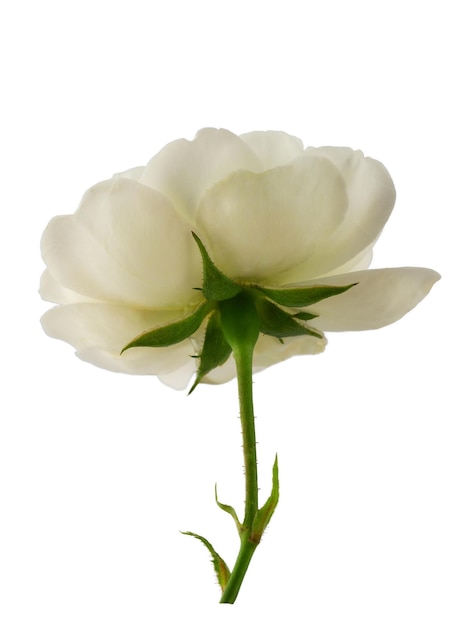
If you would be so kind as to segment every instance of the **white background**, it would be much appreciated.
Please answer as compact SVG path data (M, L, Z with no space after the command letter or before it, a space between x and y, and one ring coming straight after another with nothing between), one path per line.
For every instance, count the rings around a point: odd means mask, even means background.
M0 454L0 624L7 626L205 624L266 622L320 625L468 625L470 621L470 484L468 374L468 262L469 159L468 36L463 2L297 1L212 1L54 2L16 2L0 19L4 90L1 98L2 202L2 405ZM202 126L223 126L237 133L260 129L280 129L301 137L306 145L348 145L386 163L398 190L397 206L376 248L373 267L414 265L434 268L444 276L424 302L399 323L377 332L332 334L323 356L297 358L255 377L261 494L267 495L274 453L280 457L281 501L251 566L236 606L220 606L214 576L204 547L178 529L204 533L231 565L238 543L230 518L213 504L213 484L218 481L220 500L242 507L243 479L235 385L201 387L189 398L149 377L130 377L99 370L74 358L72 347L44 336L38 318L49 306L36 295L41 270L39 238L49 218L74 211L86 188L122 169L143 164L171 139L190 137Z

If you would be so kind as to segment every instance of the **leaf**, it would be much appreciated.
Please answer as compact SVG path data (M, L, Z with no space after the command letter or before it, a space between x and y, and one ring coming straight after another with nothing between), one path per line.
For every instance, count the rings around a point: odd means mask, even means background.
M201 541L207 548L211 555L217 579L223 593L231 575L230 571L228 567L224 561L209 542L209 541L200 535L188 531L186 532L182 532L182 534L194 537Z
M215 497L217 505L224 511L228 513L234 519L237 529L240 535L242 527L237 515L233 507L229 505L221 503L218 499L217 489L217 485L215 485Z
M242 287L230 279L217 268L209 256L200 238L193 232L192 234L199 248L202 257L203 265L203 293L208 300L220 301L229 299L235 296L241 291Z
M139 335L130 342L122 349L121 354L130 348L137 347L166 347L180 342L194 334L213 307L212 303L203 302L191 315L171 324L154 328Z
M260 291L273 301L283 306L290 307L302 307L314 304L324 299L343 293L359 283L355 283L345 286L317 285L309 287L290 287L273 289L264 287L257 287Z
M221 326L218 312L214 312L210 317L208 322L202 350L199 356L199 365L195 381L187 395L191 394L202 379L206 375L212 370L221 365L228 359L232 351L224 336Z
M265 299L258 299L256 304L260 321L260 331L265 334L280 338L305 335L309 335L322 338L322 334L296 321L293 316L278 307L274 304Z
M272 473L272 490L270 495L263 507L258 511L253 522L252 533L249 539L255 543L259 543L264 532L274 512L279 500L279 486L278 463L278 459L276 455Z

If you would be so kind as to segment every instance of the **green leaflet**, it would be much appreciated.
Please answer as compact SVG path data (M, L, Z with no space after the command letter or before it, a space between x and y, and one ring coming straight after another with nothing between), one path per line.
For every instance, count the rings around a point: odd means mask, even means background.
M231 505L221 503L218 499L217 489L217 485L215 485L215 499L217 504L220 509L228 513L232 517L235 522L239 535L241 535L242 527L235 510Z
M253 524L252 532L249 540L258 544L274 512L279 500L279 486L278 463L278 459L276 454L272 472L272 490L270 495L263 507L259 509L255 517Z
M203 265L203 290L204 295L208 300L223 301L234 297L241 291L242 287L230 279L217 268L209 256L204 246L198 236L193 232L192 234L199 248L202 257Z
M330 297L341 294L357 284L356 283L345 286L315 285L311 287L296 287L276 288L258 287L256 288L273 301L283 306L290 307L303 307L311 305Z
M217 367L223 364L228 358L232 351L224 336L221 326L218 312L214 311L211 315L208 322L202 350L199 356L199 365L195 381L190 390L188 395L192 393L204 376Z
M309 335L322 338L322 334L296 321L293 316L278 307L274 304L265 299L258 299L256 305L260 321L260 331L265 334L273 336L278 338L305 335Z
M211 555L217 579L223 593L230 577L230 571L228 567L224 561L209 542L209 541L200 535L188 531L186 532L182 532L182 534L194 537L201 541L207 548Z
M122 349L121 354L129 348L138 347L166 347L180 342L194 334L205 318L213 308L213 304L208 302L203 302L191 315L171 324L154 328L139 335L130 342Z

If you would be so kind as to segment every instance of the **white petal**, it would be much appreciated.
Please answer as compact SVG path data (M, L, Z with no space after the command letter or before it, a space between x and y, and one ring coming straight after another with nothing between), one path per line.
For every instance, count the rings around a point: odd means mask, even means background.
M253 373L259 372L275 364L286 360L294 356L313 355L323 352L327 343L325 338L322 339L310 336L293 337L284 339L284 343L273 337L265 335L260 335L254 351ZM203 379L203 383L216 384L224 383L232 379L236 376L236 366L232 355L225 364L214 370L207 376Z
M391 269L380 269L349 273L317 280L318 284L337 285L348 285L358 282L356 285L343 294L326 299L305 309L319 316L311 322L312 326L324 331L349 331L375 329L395 322L417 305L427 294L440 276L432 270L424 268L395 268Z
M55 280L46 268L41 277L39 293L44 300L58 304L68 304L76 302L87 301L86 297L81 295L62 286Z
M361 252L356 256L340 267L336 267L329 275L345 274L345 273L357 271L364 270L368 269L372 261L373 255L373 250L371 245Z
M200 130L193 141L181 139L168 144L149 162L145 171L141 178L142 183L162 193L169 198L176 210L192 224L195 211L205 191L232 172L242 169L259 172L262 168L259 160L245 142L229 131L208 128Z
M291 164L258 174L242 171L233 174L207 192L202 201L197 216L197 222L202 230L201 237L212 253L214 262L231 277L267 283L270 277L302 263L322 241L333 233L343 219L347 204L343 181L337 169L326 159L309 156L298 158Z
M133 168L114 174L113 178L126 178L137 181L141 181L140 180L145 170L145 166L138 166Z
M301 140L284 132L274 131L256 131L240 135L240 138L253 150L260 160L264 169L269 169L287 164L299 156L303 153L303 145Z
M382 163L369 157L365 157L361 151L354 151L348 148L320 148L312 149L313 153L329 159L340 171L346 183L349 203L348 210L345 216L345 220L337 236L343 245L348 245L348 258L353 254L358 254L368 245L376 241L391 213L396 199L396 193L394 185L389 173Z
M255 348L253 370L256 372L283 361L294 356L309 355L314 355L323 352L327 343L326 337L319 338L307 335L296 337L284 338L282 343L276 338L266 335L261 334Z
M177 390L182 390L187 388L190 380L195 372L195 359L191 359L178 369L175 370L168 373L162 373L158 374L158 377L162 383Z
M199 297L193 288L199 286L201 279L201 260L189 228L173 210L168 201L160 194L128 178L117 178L97 185L86 193L75 215L55 217L49 224L42 238L42 254L51 276L61 286L90 298L151 308L181 308L196 302Z
M179 388L185 387L196 368L196 360L190 357L194 352L191 342L187 340L168 348L132 348L120 355L122 348L137 335L158 325L170 323L184 316L184 312L167 311L163 312L137 310L123 306L100 303L80 303L56 307L46 312L41 321L45 332L52 337L68 342L76 348L76 354L82 359L104 369L131 374L147 374L165 377L166 383ZM184 385L181 377L182 373L186 378Z
M348 207L342 223L332 235L319 242L306 262L292 271L278 278L278 281L285 283L307 280L311 277L341 272L343 266L350 266L351 259L362 256L375 242L389 217L395 202L395 189L389 173L381 163L371 158L365 158L362 152L344 148L324 147L326 148L308 148L305 153L325 157L338 168L345 181L348 198Z

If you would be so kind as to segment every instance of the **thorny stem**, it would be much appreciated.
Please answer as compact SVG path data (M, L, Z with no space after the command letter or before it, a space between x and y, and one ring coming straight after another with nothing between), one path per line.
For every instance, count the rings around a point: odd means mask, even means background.
M251 559L259 543L259 539L252 540L254 518L258 511L258 484L255 429L253 403L252 382L252 363L253 347L234 350L234 355L237 369L240 416L242 430L245 473L245 514L240 535L240 550L229 580L220 600L221 603L234 603L236 599Z

